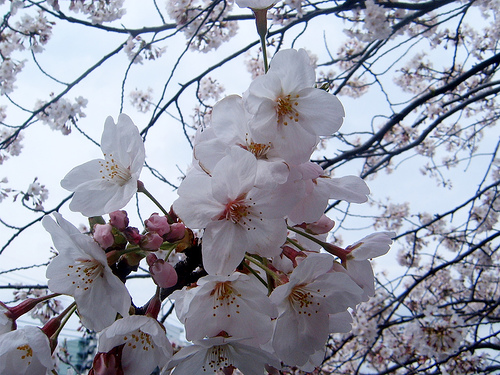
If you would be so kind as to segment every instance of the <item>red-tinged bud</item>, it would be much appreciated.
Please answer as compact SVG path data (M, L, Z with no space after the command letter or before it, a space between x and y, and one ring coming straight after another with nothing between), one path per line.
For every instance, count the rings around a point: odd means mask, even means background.
M43 301L47 299L47 298L48 297L45 296L38 298L29 298L23 301L17 305L13 307L8 307L4 305L9 311L10 312L5 314L10 318L10 319L15 320L26 313L32 310L38 303Z
M120 210L112 212L109 214L110 218L110 224L114 227L118 229L120 231L124 231L127 226L128 228L129 222L129 218L128 220L127 212L123 210Z
M330 243L324 243L322 246L325 250L331 254L337 256L344 264L347 260L347 255L351 252L348 250L346 250Z
M157 285L162 288L168 288L176 285L178 280L178 276L173 266L169 263L161 259L157 259L156 255L150 253L146 258L152 278Z
M317 221L313 223L304 223L296 226L303 229L308 233L315 235L317 235L327 233L334 227L335 223L335 222L325 215L323 213L323 216Z
M102 248L106 250L114 244L114 237L112 231L113 227L109 224L96 224L94 227L93 237L99 244Z
M106 353L97 353L94 359L92 368L89 373L89 375L124 375L124 372L122 368L121 363L122 350L124 345L119 346L114 348Z
M155 295L150 301L147 308L145 315L152 318L157 319L159 312L161 308L161 302L157 295Z
M153 213L150 218L145 221L145 223L146 227L149 232L154 232L161 236L163 236L171 231L170 226L168 222L168 218L165 216L161 216L157 213Z
M150 251L154 251L158 250L163 243L163 239L159 234L152 232L151 232L141 237L140 244L141 249Z
M142 237L137 228L131 227L127 227L123 232L124 235L129 243L131 243L137 245L140 243Z
M297 262L296 258L299 257L304 257L305 259L306 255L301 251L298 251L288 246L283 246L282 249L282 254L286 257L291 260L294 267L297 267Z
M171 206L169 211L168 216L169 217L171 221L170 224L174 223L178 221L178 217L174 210L173 211L173 207Z
M165 237L166 240L171 243L176 242L181 240L185 237L186 233L186 228L184 224L182 223L174 223L170 225L170 231Z

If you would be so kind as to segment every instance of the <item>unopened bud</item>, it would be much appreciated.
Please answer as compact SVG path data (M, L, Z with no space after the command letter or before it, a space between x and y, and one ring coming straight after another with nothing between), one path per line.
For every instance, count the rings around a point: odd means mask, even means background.
M94 240L98 242L100 246L104 249L106 249L110 247L114 244L114 237L112 231L113 227L109 224L97 224L94 226L94 230L93 234Z
M149 254L146 258L149 268L152 277L155 283L162 288L168 288L173 286L177 284L178 279L178 275L173 266L169 263L157 258L155 254Z
M110 218L110 224L114 227L118 229L120 231L124 231L127 226L128 228L129 222L129 218L128 220L127 212L123 210L119 210L112 212L109 214Z
M114 348L106 353L97 353L94 359L92 368L89 373L89 375L123 375L124 373L121 364L121 360L123 345Z
M170 232L171 229L166 216L161 216L157 213L153 213L150 218L145 221L146 228L147 228L149 232L154 232L162 236Z
M124 236L126 237L127 241L133 244L138 245L140 242L142 237L139 232L137 228L131 227L127 227L123 232Z
M166 240L171 243L176 242L181 240L185 237L186 233L186 228L184 224L182 223L174 223L170 225L170 231L165 237Z
M163 243L163 238L157 233L151 232L141 237L140 244L141 249L145 250L152 251L158 250Z

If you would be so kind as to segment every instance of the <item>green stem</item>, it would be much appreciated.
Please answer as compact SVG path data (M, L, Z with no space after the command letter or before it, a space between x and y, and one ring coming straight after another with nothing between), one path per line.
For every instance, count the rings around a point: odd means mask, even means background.
M138 181L138 192L144 193L162 212L167 218L169 223L173 223L174 222L167 211L164 208L154 197L145 187L143 183L140 181Z
M64 317L61 321L61 323L59 327L56 331L52 336L51 338L57 339L57 338L67 322L76 309L77 308L76 303L77 302L74 302L68 306L63 312L62 314Z
M288 230L292 231L318 244L324 248L325 242L322 241L318 239L313 236L302 231L296 229L290 226L287 226ZM295 246L295 243L294 244Z
M297 241L291 238L288 238L287 236L287 241L291 243L292 245L296 247L300 250L302 251L306 251L306 249Z
M245 259L253 263L265 271L265 272L276 280L279 280L279 276L273 271L269 268L254 258L250 256L247 254L245 254Z
M250 266L243 262L242 265L250 272L267 288L268 286L265 280L253 269Z
M266 44L266 40L265 36L261 36L260 38L261 42L261 46L263 54L264 67L265 73L267 73L269 68L268 61L267 51Z
M253 10L256 22L257 31L260 38L263 55L264 63L264 69L267 74L268 68L268 62L266 45L267 27L267 9L251 9Z

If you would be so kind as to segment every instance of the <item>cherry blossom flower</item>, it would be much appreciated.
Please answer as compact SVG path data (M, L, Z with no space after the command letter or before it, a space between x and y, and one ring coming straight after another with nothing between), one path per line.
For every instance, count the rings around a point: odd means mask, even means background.
M207 276L199 279L195 288L185 288L172 294L171 298L175 300L175 307L178 318L186 326L186 338L191 341L216 336L219 332L224 331L231 337L245 339L245 343L264 344L271 338L272 331L271 318L277 317L275 308L267 296L267 290L254 278L237 272L230 276Z
M287 364L300 366L305 365L316 351L322 349L330 332L330 327L339 329L330 323L330 315L345 312L348 307L354 308L361 301L362 291L346 273L338 272L330 272L333 266L333 257L327 254L312 254L303 260L294 270L291 275L288 283L278 286L270 296L271 301L277 305L279 314L276 323L273 339L273 347L279 359Z
M305 195L295 206L293 210L288 215L289 219L294 222L299 224L303 222L310 223L314 222L320 219L324 212L329 199L335 199L342 200L353 203L363 203L367 201L367 196L370 192L369 188L363 180L357 176L347 176L339 178L331 178L326 176L322 168L318 165L311 162L307 162L295 167L301 176L301 180L305 185Z
M257 77L252 83L243 97L247 109L253 116L252 124L254 131L255 142L259 142L258 133L267 141L271 140L274 146L285 159L297 164L308 161L311 154L318 141L318 136L329 136L338 130L343 123L344 111L342 105L336 97L323 90L315 88L315 72L309 61L309 57L304 50L280 50L273 58L269 71L265 75Z
M223 158L215 167L211 177L205 173L194 169L187 175L178 190L179 197L173 205L175 211L188 227L196 229L205 228L202 245L203 262L205 270L212 275L230 275L241 262L246 252L267 256L278 255L281 251L280 247L286 240L286 225L284 217L288 205L274 191L254 188L257 165L255 156L238 147L232 147L229 155Z
M374 274L369 259L381 256L388 252L392 243L392 238L397 235L393 232L379 232L368 235L354 244L347 247L345 250L349 252L346 257L346 262L345 266L348 274L364 291L364 300L366 301L375 294L374 281Z
M210 172L215 166L227 153L231 147L238 146L253 154L257 160L257 175L255 184L259 187L272 184L284 184L288 179L289 169L284 160L274 148L270 137L267 141L261 137L258 143L253 138L253 132L251 124L251 117L245 109L242 99L239 95L230 95L217 103L213 108L210 127L203 132L198 138L199 142L195 145L194 156L203 170Z
M54 292L74 296L82 323L89 329L99 331L112 324L115 320L117 313L127 316L131 301L127 289L118 277L113 274L107 263L106 255L98 243L90 237L79 232L77 228L64 219L59 213L54 213L57 223L51 218L47 216L43 218L42 223L45 229L51 234L53 242L59 253L50 263L46 273L49 289Z
M157 367L163 368L173 355L172 345L167 338L164 328L154 319L150 317L133 315L125 317L116 321L110 326L102 331L99 336L98 352L107 352L118 346L123 345L121 360L121 365L125 375L149 375Z
M49 371L53 370L54 366L51 354L51 350L48 338L42 330L33 326L28 326L0 335L0 374L40 375L44 375Z
M137 182L145 160L145 151L143 142L138 130L129 117L124 114L120 114L116 125L111 117L107 118L101 140L101 147L105 159L96 159L83 164L72 169L61 182L61 187L74 192L73 198L70 204L70 210L81 212L84 216L99 216L123 208L137 191Z
M185 347L175 354L162 374L166 374L168 370L174 368L172 375L194 374L207 373L217 373L225 368L232 366L238 369L246 375L262 375L266 364L279 368L279 363L272 355L265 351L242 343L236 339L220 337L221 336L202 340L195 341L194 345Z

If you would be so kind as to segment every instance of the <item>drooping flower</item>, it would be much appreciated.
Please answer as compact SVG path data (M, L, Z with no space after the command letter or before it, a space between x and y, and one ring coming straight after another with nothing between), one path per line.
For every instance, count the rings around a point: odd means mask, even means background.
M302 178L296 182L305 184L305 194L296 204L288 216L291 221L298 224L304 223L311 223L320 219L326 209L329 199L343 200L352 203L363 203L367 201L367 195L371 192L366 184L359 176L346 176L338 178L330 178L318 164L310 162L306 162L294 167Z
M279 314L276 323L273 339L273 347L279 359L289 365L301 366L306 364L314 353L323 348L331 328L335 327L330 322L330 315L346 312L348 307L354 308L361 301L362 291L346 273L338 272L330 272L333 266L333 257L327 254L311 254L296 267L290 276L289 282L277 287L270 296L271 301L277 305Z
M269 353L261 349L248 345L243 344L239 340L231 338L217 337L194 341L194 345L182 348L179 352L175 354L164 371L174 368L171 375L198 374L214 374L231 366L238 368L244 375L262 375L267 364L271 365L278 368L280 363Z
M62 187L75 193L69 206L71 210L80 212L86 216L99 216L123 208L130 200L137 191L137 182L145 160L145 151L143 142L138 129L127 115L120 113L116 126L111 116L106 119L101 140L101 148L105 159L95 159L74 168L67 174L61 182Z
M244 339L245 343L264 344L271 338L272 330L271 319L276 317L275 308L267 296L265 287L250 276L237 272L230 276L205 276L197 281L197 287L185 288L172 294L171 298L175 300L175 305L178 318L186 326L186 338L191 341L201 339L205 337L213 337L223 330L231 337Z
M195 229L205 229L203 237L202 250L204 269L211 275L230 275L241 262L246 252L267 256L278 255L281 251L280 247L286 240L286 225L284 217L289 205L286 201L290 196L279 196L275 191L256 188L255 183L257 164L255 157L239 147L233 147L228 155L216 165L211 176L194 168L183 181L178 191L179 197L173 205L175 211L188 227Z
M26 327L5 333L0 336L0 374L39 375L44 375L55 368L51 355L51 350L48 338L42 330L33 326L26 326Z
M346 250L348 253L346 257L345 267L350 277L363 289L365 302L370 297L374 296L375 292L374 281L374 275L370 259L384 255L389 251L392 240L397 234L393 232L377 232L369 235L354 244L347 247Z
M99 245L90 237L79 232L77 228L67 221L58 213L54 213L57 223L51 218L47 216L43 218L42 224L51 235L54 244L59 253L51 262L47 268L48 288L54 292L73 296L76 302L81 321L89 329L99 331L111 325L115 320L117 313L126 316L131 304L130 296L125 286L118 277L113 274L107 262L106 254Z
M156 367L161 368L166 365L172 356L173 351L172 346L167 337L164 328L154 319L150 317L133 315L125 317L116 321L110 326L102 331L99 336L98 352L107 352L118 346L123 345L121 360L121 365L125 375L148 375L152 373Z

